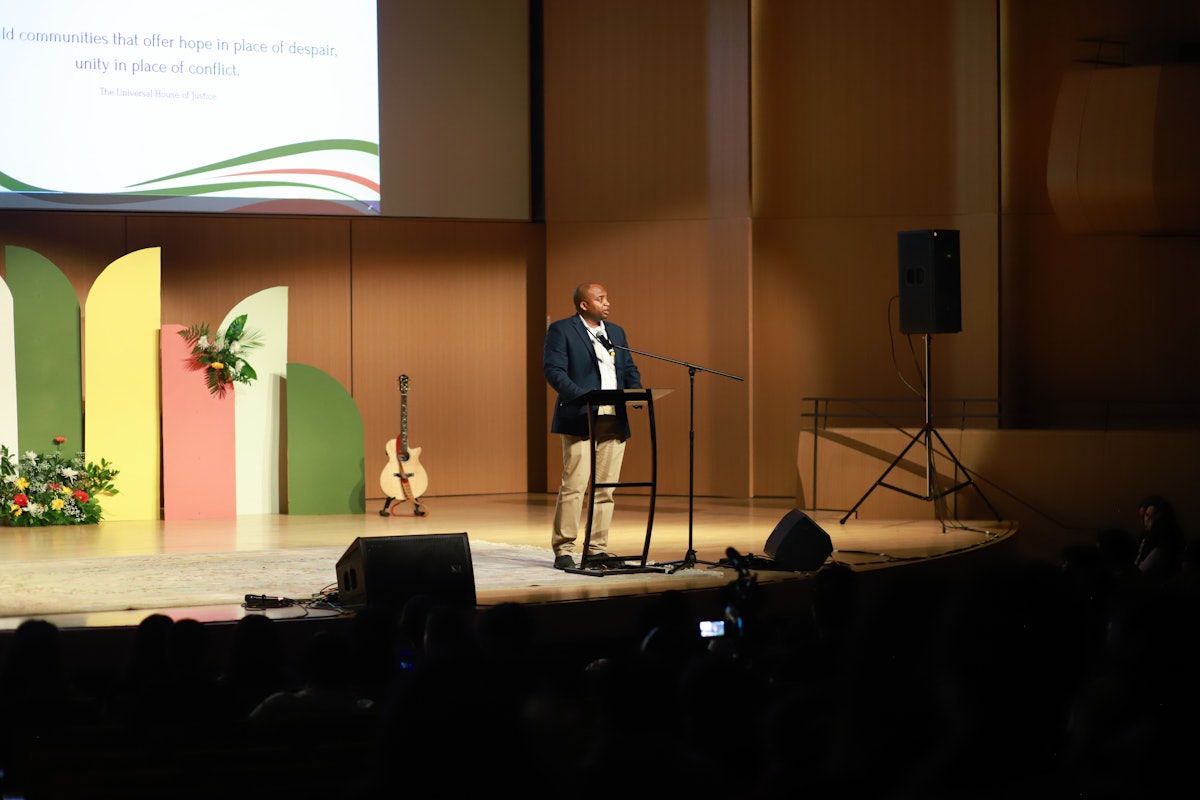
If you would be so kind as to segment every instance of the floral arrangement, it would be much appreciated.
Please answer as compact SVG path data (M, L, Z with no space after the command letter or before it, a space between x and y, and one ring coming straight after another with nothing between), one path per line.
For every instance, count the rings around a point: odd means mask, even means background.
M260 337L245 330L247 315L243 314L232 321L221 336L212 337L206 324L193 325L178 332L191 347L190 362L193 369L205 371L205 380L211 394L218 397L224 397L227 390L235 383L251 383L258 375L244 357L245 353L261 345Z
M59 451L66 438L58 435L54 439L55 451L44 455L28 450L21 458L9 453L7 446L0 445L0 524L26 527L52 525L95 524L102 518L102 510L96 498L101 495L114 495L118 493L111 480L119 474L104 458L98 465L86 461L83 451L70 458Z

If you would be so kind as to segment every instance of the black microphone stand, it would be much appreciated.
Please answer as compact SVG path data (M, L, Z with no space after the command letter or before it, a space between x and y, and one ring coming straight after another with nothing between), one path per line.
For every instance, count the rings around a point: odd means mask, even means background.
M698 561L693 542L694 494L694 442L695 438L694 419L695 378L696 372L707 372L740 381L744 378L686 362L619 345L611 345L606 338L600 342L611 349L617 348L658 360L676 364L687 367L689 376L689 468L688 491L688 546L684 558L676 561L660 562L658 566L672 566L670 573L693 567L698 563L714 566L726 566L720 562Z

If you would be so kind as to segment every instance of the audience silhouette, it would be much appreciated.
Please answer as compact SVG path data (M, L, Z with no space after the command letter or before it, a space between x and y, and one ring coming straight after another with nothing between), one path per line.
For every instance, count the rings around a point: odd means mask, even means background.
M293 665L285 652L276 621L262 614L249 613L237 620L223 664L216 681L217 698L214 713L221 719L231 724L244 720L254 708L270 695L299 688Z
M1186 542L1184 533L1176 517L1173 505L1166 498L1156 495L1149 495L1141 501L1138 512L1142 522L1141 538L1135 560L1138 567L1148 578L1161 581L1173 578L1179 571L1185 550Z
M726 618L743 622L720 637L700 637L697 623L715 614L678 591L648 599L631 619L627 638L563 644L539 629L538 617L518 602L471 609L417 595L401 609L367 607L346 622L314 630L293 657L281 644L281 623L252 613L237 621L222 652L205 624L152 613L139 624L119 674L82 692L62 652L60 631L49 621L27 620L12 635L0 670L3 788L35 795L37 781L92 781L77 796L165 797L163 781L180 783L172 796L215 796L219 782L236 782L263 795L368 800L432 782L454 792L493 791L524 761L539 765L522 795L611 795L614 780L632 780L638 792L745 798L870 796L883 798L1018 797L1148 798L1173 796L1200 738L1192 722L1200 710L1195 641L1200 608L1193 549L1162 498L1150 498L1153 511L1142 537L1117 528L1099 530L1092 543L1065 548L1059 564L1008 558L957 572L906 567L866 577L845 564L829 563L813 576L807 602L771 613L741 575L722 596ZM111 764L79 771L71 749L50 749L64 738L106 746ZM186 771L184 753L223 757L225 766L205 781ZM1147 549L1172 548L1176 568L1146 570ZM297 742L314 735L336 762L313 760ZM146 787L130 786L130 775L143 773ZM123 785L102 791L105 777Z
M43 620L32 619L21 622L15 631L0 673L0 733L6 746L21 738L46 736L65 728L97 722L100 717L99 704L80 689L70 674L64 659L60 631L54 624Z
M352 657L351 639L347 633L326 628L314 634L306 641L297 663L300 685L299 689L278 691L265 698L247 714L247 721L280 727L297 723L316 727L363 724L375 711L375 702L361 694Z

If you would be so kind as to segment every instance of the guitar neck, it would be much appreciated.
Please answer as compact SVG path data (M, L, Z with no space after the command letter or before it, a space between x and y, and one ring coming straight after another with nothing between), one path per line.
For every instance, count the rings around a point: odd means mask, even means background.
M408 453L407 438L407 394L402 394L401 403L400 436L399 435L400 447L400 453L403 457L407 457Z
M398 383L401 396L400 415L400 433L398 439L398 454L403 460L407 460L409 454L407 442L407 398L409 387L409 375L403 374L398 377Z

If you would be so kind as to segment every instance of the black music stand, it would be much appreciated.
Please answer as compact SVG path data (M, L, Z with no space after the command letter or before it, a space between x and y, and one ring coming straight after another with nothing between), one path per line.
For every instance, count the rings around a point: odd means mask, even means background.
M591 486L589 493L589 507L580 567L566 567L565 572L596 576L667 571L664 565L647 565L656 500L657 456L656 430L653 403L654 399L670 393L674 389L602 389L588 392L574 401L586 403L589 423ZM645 402L648 411L651 451L651 481L595 483L596 467L596 440L592 427L594 409L600 406L611 405L639 404ZM594 518L595 488L645 486L651 490L644 546L640 556L611 556L605 560L588 555ZM636 565L627 564L632 559L639 559Z
M742 377L674 359L619 345L613 345L617 348L658 360L676 364L687 367L689 375L689 469L688 492L688 541L687 550L683 558L675 561L661 562L659 566L672 566L671 573L702 563L711 566L727 566L719 562L701 561L697 560L693 542L694 494L694 449L695 431L694 427L695 377L696 372L707 372L740 381L744 381Z

